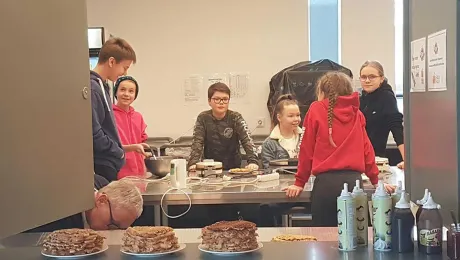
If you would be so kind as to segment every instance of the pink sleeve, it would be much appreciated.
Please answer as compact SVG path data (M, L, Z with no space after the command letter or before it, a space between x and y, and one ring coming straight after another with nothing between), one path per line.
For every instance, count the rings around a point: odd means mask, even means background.
M313 154L316 140L317 124L315 124L312 113L312 106L307 113L303 126L304 130L301 142L299 154L298 169L297 171L295 185L300 187L304 187L306 182L309 180L311 173L312 168Z
M146 130L147 126L142 116L141 117L141 138L142 142L144 142L148 139L148 135L146 134Z

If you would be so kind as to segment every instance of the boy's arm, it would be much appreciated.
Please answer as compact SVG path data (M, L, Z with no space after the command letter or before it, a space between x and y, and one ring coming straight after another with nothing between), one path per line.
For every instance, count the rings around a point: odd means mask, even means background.
M202 155L203 153L205 136L206 130L205 132L205 127L203 119L199 116L198 115L195 125L193 135L193 144L192 142L190 157L188 163L188 168L189 168L194 165L201 160Z
M124 151L110 138L105 134L103 130L101 125L105 118L105 109L102 98L98 92L93 90L91 92L92 114L92 123L93 145L93 151L101 153L115 153L118 158L124 158Z
M236 113L236 131L240 140L242 146L245 151L247 158L248 165L249 164L254 164L259 165L258 157L257 154L257 150L255 146L249 130L247 124L240 113Z

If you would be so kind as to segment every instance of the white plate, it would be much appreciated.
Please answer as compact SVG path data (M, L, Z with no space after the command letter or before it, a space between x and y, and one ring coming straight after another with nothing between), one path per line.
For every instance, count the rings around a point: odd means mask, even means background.
M104 245L102 249L100 251L92 253L80 255L61 256L54 255L50 255L42 251L41 253L42 255L50 258L65 259L76 259L83 258L94 255L99 254L107 250L108 249L108 245Z
M176 249L171 251L158 253L136 253L128 252L121 250L120 251L125 254L134 256L139 257L155 257L162 256L175 253L180 251L186 248L186 244L179 244L179 248Z
M200 251L211 254L223 256L235 256L239 255L253 252L258 250L262 248L263 246L263 244L259 242L258 244L258 248L252 250L236 252L228 252L210 251L202 248L203 245L201 243L198 247Z

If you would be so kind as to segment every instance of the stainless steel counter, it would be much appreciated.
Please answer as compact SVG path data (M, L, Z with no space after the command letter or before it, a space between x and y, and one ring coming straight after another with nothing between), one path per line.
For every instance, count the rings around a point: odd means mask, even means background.
M338 227L289 227L287 228L258 228L257 232L258 234L258 241L263 242L270 242L274 236L282 234L298 234L315 236L320 242L333 241L338 241ZM37 246L41 244L48 233L23 233L25 234L20 234L1 240L0 241L0 248L21 247ZM201 228L194 228L192 229L175 229L176 236L178 237L180 243L200 243L202 239L198 238L201 234ZM105 242L109 245L121 245L124 232L124 230L112 230L108 231L97 231L106 238ZM369 240L372 240L372 228L369 228Z
M382 252L374 251L371 246L360 248L351 252L340 252L337 247L337 242L289 242L285 243L275 242L265 242L260 250L256 252L224 259L251 260L257 260L261 259L268 260L291 259L309 259L332 260L338 259L349 260L409 260L413 259L422 260L428 259L433 260L437 260L448 259L446 255L446 244L443 245L443 255L429 256L417 253L417 248L414 253L404 254L399 254L392 252ZM11 259L20 260L24 259L33 260L40 260L45 258L40 253L41 247L20 247L14 248L0 249L0 259ZM181 252L167 256L162 256L161 259L170 260L193 260L198 259L202 260L215 259L223 259L219 257L205 253L200 252L198 248L198 244L186 244L186 248ZM109 260L125 259L137 259L124 255L120 252L120 246L110 246L107 251L99 255L89 258L94 260L111 259Z
M212 204L245 203L261 203L304 202L308 202L313 188L312 179L306 184L304 190L299 197L292 199L288 199L282 189L294 183L295 179L294 175L286 174L281 174L279 180L249 184L231 184L210 186L206 185L202 185L192 186L183 190L187 193L194 204ZM141 188L143 195L145 205L155 205L159 204L163 195L170 187L167 182L149 183L142 180L133 181ZM181 205L188 204L189 200L182 192L176 191L172 191L164 196L164 205ZM387 183L396 184L400 181L404 182L404 172L395 167L391 167L393 174L383 176L383 180ZM372 193L375 189L367 181L364 188L367 193ZM242 179L247 182L250 179Z
M304 190L298 198L287 198L284 191L282 189L294 183L295 179L294 175L286 174L281 174L279 180L249 184L242 184L220 185L213 186L203 185L192 186L183 190L190 198L192 204L226 204L249 203L275 203L298 202L309 202L313 185L312 179L306 184ZM163 225L167 225L167 219L161 211L160 204L164 193L170 189L168 182L150 182L141 179L132 181L142 190L144 205L154 205L155 209L155 225L161 225L160 219L163 217ZM167 205L188 205L189 201L188 197L180 191L172 191L164 196L163 205L163 209L167 212ZM387 183L396 184L400 181L404 182L404 172L395 167L391 167L393 174L389 175L383 175L383 180ZM369 182L365 182L364 189L370 198L375 189ZM246 181L249 179L242 179Z
M319 259L323 260L344 259L351 260L370 259L389 260L402 259L406 260L413 259L429 259L433 260L442 259L447 259L445 244L444 242L444 256L427 256L417 253L401 254L390 252L385 253L374 251L370 242L368 247L360 248L352 252L340 252L337 247L337 228L325 228L303 227L301 228L259 228L258 231L259 236L258 240L263 244L263 248L256 253L244 255L239 257L233 257L230 259L263 259L267 260L292 259ZM20 234L0 241L0 259L44 259L40 254L41 247L39 246L45 235L41 233L31 233L27 234ZM200 252L197 247L200 240L198 237L201 231L200 229L176 229L175 231L181 243L187 243L186 249L180 253L160 258L164 259L219 259L211 255ZM109 250L102 254L90 259L133 259L121 254L120 251L121 238L123 234L122 230L106 231L100 232L107 238L106 242L109 246ZM318 238L318 242L290 242L286 243L270 242L273 237L280 234L297 234L312 235ZM369 239L372 239L372 229L369 229ZM445 231L443 238L445 242Z
M288 227L286 228L258 228L257 232L258 234L258 241L263 243L271 241L273 237L283 234L308 235L316 237L319 242L333 242L337 243L338 239L338 227ZM48 233L26 233L24 234L20 234L1 240L0 241L0 248L39 246L43 241L47 234ZM176 236L179 238L179 242L188 244L191 243L200 243L201 228L195 228L193 229L175 229ZM97 231L106 238L105 243L110 246L121 245L124 232L124 230L113 230L109 231ZM373 236L372 237L373 231L371 226L368 231L368 239L370 244L372 244ZM443 227L443 233L442 238L445 242L447 238L447 229ZM414 228L414 237L416 237L415 230Z

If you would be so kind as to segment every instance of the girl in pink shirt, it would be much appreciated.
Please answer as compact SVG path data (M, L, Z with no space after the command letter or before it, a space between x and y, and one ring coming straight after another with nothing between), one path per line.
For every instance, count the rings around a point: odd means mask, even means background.
M116 123L121 142L126 153L126 162L118 174L118 179L121 179L127 176L145 177L146 169L144 161L145 157L151 156L151 154L143 150L149 147L145 142L148 137L145 131L147 126L144 121L142 115L134 109L131 105L137 97L139 90L138 84L134 78L129 76L121 76L116 82L114 86L114 93L117 103L113 105L113 109Z

